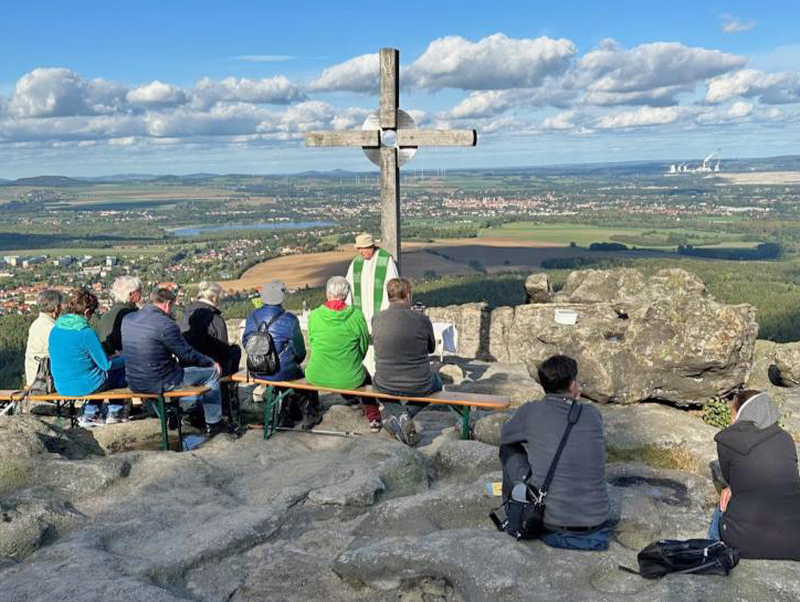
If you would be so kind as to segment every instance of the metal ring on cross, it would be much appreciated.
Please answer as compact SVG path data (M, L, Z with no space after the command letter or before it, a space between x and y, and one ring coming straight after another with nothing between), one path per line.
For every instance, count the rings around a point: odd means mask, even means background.
M396 147L396 132L393 130L384 130L380 128L378 112L376 111L369 114L362 125L362 130L380 130L381 134L381 147ZM402 109L398 109L398 129L416 129L416 125L412 117ZM411 160L417 151L417 147L405 147L403 148L398 148L398 166L401 166ZM371 148L363 147L362 149L367 158L376 165L380 165L380 152L378 148Z

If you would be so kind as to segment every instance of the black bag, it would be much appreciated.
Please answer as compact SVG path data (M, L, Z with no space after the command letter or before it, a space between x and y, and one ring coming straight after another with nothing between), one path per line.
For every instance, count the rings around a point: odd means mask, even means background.
M51 370L51 362L49 357L36 358L39 362L36 374L33 381L27 390L29 395L44 395L51 394L56 392Z
M721 575L727 576L738 563L740 558L739 551L720 541L705 539L690 539L688 540L660 540L650 544L640 551L637 557L639 568L638 573L626 567L620 566L622 570L636 574L649 579L656 579L670 573Z
M258 330L249 337L245 345L245 350L247 354L247 366L248 372L258 375L269 376L278 373L281 367L280 364L279 352L276 348L274 340L272 336L269 332L269 327L279 318L285 313L281 312L276 315L268 322L262 322Z
M556 468L573 426L578 421L582 411L582 405L573 401L569 412L567 425L541 488L541 490L525 480L525 500L518 500L510 495L503 505L506 515L505 521L500 522L495 510L490 514L490 518L498 529L506 532L517 539L535 539L541 536L545 531L544 523L545 505L544 501L554 476Z

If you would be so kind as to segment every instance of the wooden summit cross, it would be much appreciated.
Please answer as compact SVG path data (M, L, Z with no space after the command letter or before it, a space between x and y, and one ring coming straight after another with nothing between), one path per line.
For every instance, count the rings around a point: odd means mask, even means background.
M360 130L312 132L306 134L306 145L310 147L362 147L368 158L380 167L381 211L382 246L393 255L399 270L401 261L401 246L399 190L400 186L399 167L411 159L419 146L476 146L477 134L475 130L418 130L410 115L399 108L399 51L391 48L380 49L380 110L368 116Z

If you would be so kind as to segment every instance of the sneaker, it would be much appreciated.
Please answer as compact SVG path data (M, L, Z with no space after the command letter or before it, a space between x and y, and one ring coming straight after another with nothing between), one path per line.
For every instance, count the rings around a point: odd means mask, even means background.
M222 433L225 434L235 434L237 429L235 425L228 423L224 421L219 422L206 425L206 432L209 437L210 438Z
M369 426L370 432L375 433L377 433L381 431L382 427L382 420L380 419L376 419L369 422Z
M81 415L78 419L78 426L84 428L92 428L104 425L105 422L101 415L98 413L93 415Z
M127 422L129 418L128 408L127 404L109 404L107 410L105 424L111 424Z
M405 440L404 442L411 447L415 447L419 442L419 437L413 420L407 413L403 413L398 420L401 431Z

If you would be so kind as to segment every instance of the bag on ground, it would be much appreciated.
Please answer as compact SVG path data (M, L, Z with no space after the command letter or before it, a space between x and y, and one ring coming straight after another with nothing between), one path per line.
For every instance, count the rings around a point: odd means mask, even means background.
M738 563L740 558L739 551L720 541L705 539L690 539L688 540L659 540L650 544L640 551L637 557L639 568L638 574L645 578L656 579L670 573L721 575L727 576ZM630 572L636 572L624 567L619 567Z

